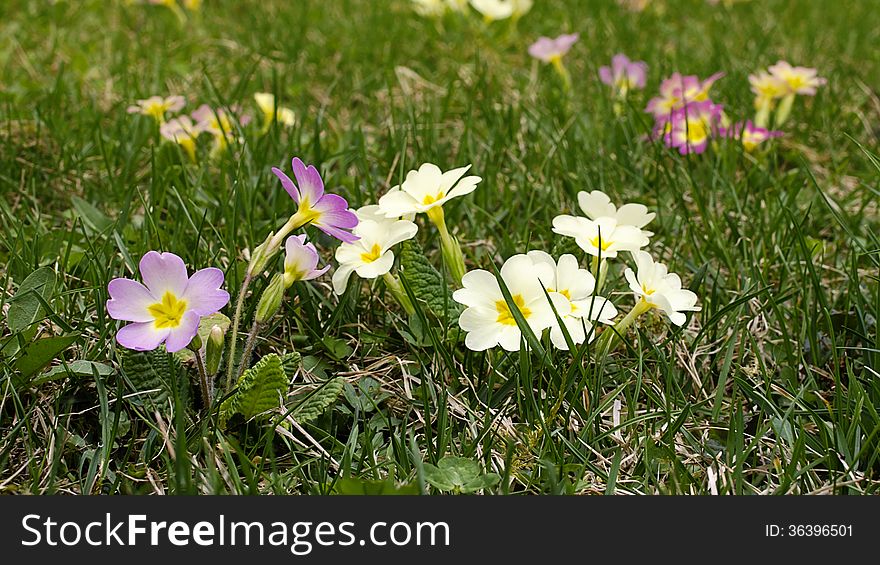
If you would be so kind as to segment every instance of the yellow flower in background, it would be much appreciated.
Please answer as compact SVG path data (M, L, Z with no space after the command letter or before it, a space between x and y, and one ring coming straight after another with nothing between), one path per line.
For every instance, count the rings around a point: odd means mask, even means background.
M254 93L254 100L261 111L263 115L263 125L260 133L266 133L270 128L272 123L277 120L279 124L289 127L294 125L295 121L295 115L292 109L284 107L277 107L274 94L263 92Z
M160 124L164 123L166 113L171 112L176 112L182 109L185 104L184 97L175 95L167 97L155 96L145 99L137 100L136 104L132 105L127 108L128 113L135 113L151 117Z
M202 0L182 0L182 3L185 9L194 12L200 10L202 5Z
M196 163L196 142L199 132L189 116L184 115L174 118L163 124L160 128L160 134L164 139L178 144L186 153L192 162Z

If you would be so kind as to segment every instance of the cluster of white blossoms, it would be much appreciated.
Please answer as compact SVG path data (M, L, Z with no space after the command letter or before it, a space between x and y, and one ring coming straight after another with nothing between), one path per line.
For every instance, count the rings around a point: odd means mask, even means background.
M643 250L653 233L643 229L656 216L643 205L632 203L617 208L606 194L599 191L578 193L578 203L585 216L560 215L553 219L553 232L574 239L578 246L592 258L592 271L581 267L575 255L565 254L556 260L545 252L536 250L510 257L500 269L500 279L508 290L511 300L505 300L499 280L491 273L482 269L467 272L462 279L463 288L454 292L453 299L466 306L459 319L459 326L466 332L465 343L470 350L483 351L499 345L507 351L518 351L524 342L521 328L510 306L515 308L528 326L539 338L548 329L551 343L559 349L568 350L570 342L579 345L596 337L596 324L614 325L613 331L621 336L637 317L653 308L663 312L673 324L680 326L687 322L684 312L700 310L695 293L682 288L681 279ZM620 257L627 251L635 262L636 272L629 268L623 272L637 303L628 313L617 323L618 310L603 294L607 294L606 276L608 260Z

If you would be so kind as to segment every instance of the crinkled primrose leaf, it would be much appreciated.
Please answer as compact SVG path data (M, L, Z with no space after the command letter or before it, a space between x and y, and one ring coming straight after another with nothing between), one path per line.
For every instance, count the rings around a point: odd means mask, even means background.
M221 405L219 414L221 425L225 424L232 415L241 414L246 420L251 418L281 405L281 396L286 393L290 380L284 369L281 357L275 354L268 354L242 375L236 386L237 390Z
M315 419L321 415L329 406L335 402L342 392L345 381L340 377L336 377L327 382L313 392L298 396L301 400L295 406L291 412L291 416L297 423L304 423Z
M174 387L176 382L178 388L179 398L186 403L189 397L189 379L188 374L174 354L169 353L162 349L140 352L122 348L122 372L133 390L139 394L130 398L134 404L147 405L166 406L168 399L174 397Z
M452 290L448 288L442 276L426 258L418 242L411 239L400 244L399 250L400 264L400 276L405 278L411 289L418 299L433 315L442 320L449 318L455 318L461 313L461 306L452 299Z

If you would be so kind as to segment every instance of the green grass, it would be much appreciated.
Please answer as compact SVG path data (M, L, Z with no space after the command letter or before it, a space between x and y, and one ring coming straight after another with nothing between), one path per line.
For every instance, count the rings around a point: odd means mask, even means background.
M424 468L447 455L465 456L502 479L486 493L719 493L724 494L877 493L880 485L880 288L878 103L880 18L872 3L757 1L716 8L697 0L633 14L607 1L543 0L514 27L502 22L487 26L475 14L435 21L415 16L405 1L336 0L243 2L211 1L185 26L165 9L92 0L48 3L13 0L0 8L0 304L5 312L24 277L47 265L58 277L35 325L14 331L0 323L0 493L325 493L354 479L412 482L427 492ZM220 266L234 297L243 277L244 257L295 210L269 169L296 155L320 167L327 185L357 206L373 202L410 169L431 161L446 169L469 163L484 180L472 195L446 205L447 222L463 245L469 268L488 269L525 250L572 251L572 244L549 231L553 216L575 210L578 190L602 189L618 202L638 200L657 212L651 251L696 290L703 310L679 331L653 314L642 318L622 347L598 362L592 352L475 353L454 342L456 324L430 323L422 308L409 320L380 283L355 285L338 301L325 277L287 301L257 344L257 355L298 350L305 361L289 392L299 398L330 377L343 376L352 386L334 405L312 421L288 429L254 421L224 428L177 393L151 409L124 373L105 306L109 279L131 275L139 257L150 249L174 251L191 267ZM798 98L785 137L754 157L729 143L687 158L641 139L652 125L641 109L662 78L675 71L702 76L724 70L712 93L734 119L752 114L747 75L780 59L817 68L828 81L815 98ZM190 165L176 148L160 142L153 123L124 111L133 100L156 94L183 94L190 112L199 104L241 104L254 111L251 95L270 90L297 113L297 126L260 137L249 129L242 146L219 160ZM650 65L648 89L619 119L595 73L619 50ZM582 38L566 59L574 87L566 94L550 68L533 62L524 51L537 36L578 30ZM50 364L63 367L31 384L19 378L22 351L33 339L72 334L77 337ZM423 223L417 239L440 269L436 230ZM620 260L609 275L619 309L629 310ZM80 359L112 367L108 375L63 369ZM333 241L311 233L330 261ZM183 365L177 378L194 379L193 368Z

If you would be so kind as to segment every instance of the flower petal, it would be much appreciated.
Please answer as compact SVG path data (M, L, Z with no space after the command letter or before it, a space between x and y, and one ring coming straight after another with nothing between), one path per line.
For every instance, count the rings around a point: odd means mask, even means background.
M155 251L150 251L143 256L140 262L139 267L145 285L156 299L161 299L166 292L170 293L179 298L185 292L188 282L187 269L182 259L178 256L169 252L160 253Z
M341 264L336 269L332 277L332 283L335 294L340 295L344 293L346 289L348 281L355 268L355 264Z
M132 323L120 328L116 335L116 339L119 344L126 348L138 351L147 351L155 349L168 337L170 331L168 328L162 329L157 329L154 322L146 322Z
M384 253L377 259L371 262L358 265L355 269L356 273L362 278L370 279L379 277L389 272L393 265L394 261L394 253L389 250Z
M303 199L313 205L321 199L324 194L324 185L318 170L312 165L306 166L301 159L295 156L292 160L292 166L293 172L298 184L300 193Z
M183 298L187 303L187 308L201 316L206 316L217 312L229 302L230 296L228 292L220 288L224 282L224 276L222 270L215 268L206 268L198 271L190 278Z
M113 319L135 322L151 322L154 318L146 309L151 305L159 301L145 286L136 281L123 278L119 278L109 281L108 290L111 298L106 303L108 313Z
M291 179L282 171L276 167L272 167L271 170L281 182L283 187L293 200L298 204L300 203L300 195L299 191Z
M201 318L195 311L188 311L183 315L180 325L170 330L165 343L167 352L173 353L187 347L197 333L199 324Z

